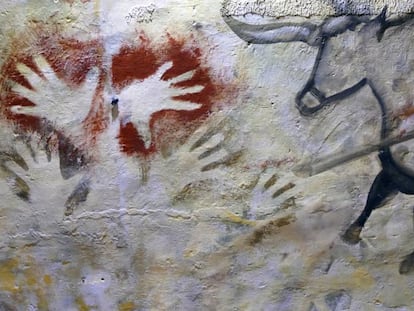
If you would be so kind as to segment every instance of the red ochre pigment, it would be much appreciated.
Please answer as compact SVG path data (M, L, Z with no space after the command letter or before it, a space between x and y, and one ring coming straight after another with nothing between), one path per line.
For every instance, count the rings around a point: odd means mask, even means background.
M150 126L152 137L152 142L149 148L146 148L137 130L131 122L120 126L119 143L123 152L129 155L137 155L146 156L161 149L166 149L170 146L178 146L199 126L201 121L207 117L210 112L219 89L225 88L214 82L209 73L209 69L202 63L202 52L191 39L175 39L169 36L166 43L159 45L152 45L148 38L141 36L137 46L123 46L118 55L113 56L112 69L112 80L114 88L118 91L132 83L146 78L155 73L160 66L166 62L173 61L173 66L160 78L166 81L192 70L196 71L191 79L177 83L175 87L189 87L197 85L201 85L205 87L199 92L176 97L179 100L202 104L199 109L188 111L165 110L154 113L151 117Z
M19 72L16 67L18 63L23 63L41 76L39 68L35 65L33 58L39 55L43 56L49 63L58 78L75 87L85 82L86 75L94 66L101 67L102 44L98 41L82 42L72 38L64 38L55 32L47 31L40 29L33 29L32 38L28 39L29 44L25 46L21 42L11 44L11 53L1 69L0 82L2 89L0 97L2 105L0 110L2 117L15 125L22 132L37 132L48 141L48 136L56 133L59 140L58 148L61 160L61 164L66 163L77 163L77 167L86 164L86 148L77 142L72 141L62 133L54 129L43 120L38 117L13 113L10 108L15 105L28 106L34 106L32 102L12 92L8 80L16 82L27 88L33 89L29 83ZM85 130L85 142L93 142L87 147L92 147L95 139L106 127L108 119L104 114L104 104L101 96L105 75L100 75L97 91L91 103L84 103L91 106L88 114L83 123ZM73 101L78 100L73 97Z
M218 97L218 93L224 90L225 86L214 80L210 74L210 70L204 61L202 51L192 38L185 38L175 39L168 35L165 44L153 44L144 34L137 38L137 45L123 45L118 54L113 56L110 76L113 88L118 91L131 84L144 79L155 73L160 66L169 61L173 61L173 66L160 79L168 80L194 69L195 73L191 79L177 83L175 87L189 87L197 85L205 86L200 92L177 97L176 99L202 104L200 108L192 111L186 111L166 110L155 113L151 116L150 127L152 138L152 144L147 149L136 127L131 123L121 124L118 139L121 151L127 155L144 157L161 150L172 150L182 144L188 137L208 116ZM23 63L39 74L39 70L33 62L33 57L40 55L44 56L50 64L58 77L70 85L77 87L84 82L87 74L95 66L101 69L101 73L97 89L88 115L83 122L85 130L85 146L80 146L75 142L70 142L63 134L58 132L60 153L67 151L72 156L76 156L75 150L93 148L97 137L106 129L109 119L103 98L104 85L107 74L102 68L103 43L98 40L82 42L73 38L64 38L55 33L38 31L38 37L24 48L15 46L1 70L0 81L2 87L1 100L2 104L0 112L5 119L15 124L23 131L44 133L44 122L37 117L12 113L10 107L16 105L26 106L33 105L30 101L15 94L11 90L6 80L11 80L31 89L30 83L18 72L16 67L17 63ZM78 151L83 154L88 150ZM79 147L74 148L75 144Z

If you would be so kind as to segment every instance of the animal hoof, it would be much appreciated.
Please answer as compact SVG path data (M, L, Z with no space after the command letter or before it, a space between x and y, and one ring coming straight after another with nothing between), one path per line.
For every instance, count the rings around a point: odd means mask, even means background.
M414 253L410 253L412 254L407 255L404 260L400 263L399 272L401 274L406 274L410 273L414 271Z
M360 238L360 234L362 230L362 227L351 225L345 232L341 237L344 242L351 244L356 244L361 240Z

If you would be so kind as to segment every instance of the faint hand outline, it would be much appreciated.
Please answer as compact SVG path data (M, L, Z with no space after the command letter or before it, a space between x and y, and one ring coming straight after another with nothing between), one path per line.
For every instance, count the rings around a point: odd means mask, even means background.
M240 159L243 155L243 150L231 151L226 147L226 140L230 134L220 129L227 119L219 118L209 123L205 124L195 131L182 146L169 157L166 159L161 157L158 162L153 162L151 175L162 177L165 188L174 200L184 199L188 194L193 192L197 188L202 188L209 187L209 182L214 182L214 180L226 180L228 173L224 167L231 165Z
M66 208L65 215L67 210L75 208L75 203L79 205L81 201L75 202L76 190L80 187L88 182L83 174L78 174L68 179L63 178L60 171L59 157L53 157L49 158L45 152L35 152L40 150L35 142L37 135L24 140L19 138L15 140L13 145L8 152L0 152L0 176L5 179L11 191L22 200L32 204L41 204L47 206L48 202L59 202L56 208ZM58 214L64 216L60 209Z
M277 198L286 192L295 187L295 184L291 182L281 181L279 176L274 169L264 169L257 178L257 182L251 194L250 211L251 216L256 219L275 214L279 210L283 209L296 204L293 195L281 203Z

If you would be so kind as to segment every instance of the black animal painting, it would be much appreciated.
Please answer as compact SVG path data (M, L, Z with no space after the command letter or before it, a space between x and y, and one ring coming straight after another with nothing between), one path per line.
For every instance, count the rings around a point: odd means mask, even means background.
M414 85L414 76L411 72L414 66L414 38L412 34L414 30L414 14L408 14L387 18L387 6L376 17L362 16L340 16L328 18L318 25L311 23L286 23L280 22L257 25L247 24L223 13L223 18L230 28L243 40L255 44L268 44L299 41L318 48L316 59L309 79L296 96L296 107L303 116L312 116L328 105L336 104L367 87L378 105L380 126L380 140L388 139L395 128L394 111L410 100L410 91L398 85ZM346 242L353 244L360 242L360 233L373 210L382 206L385 202L399 192L406 194L414 194L414 172L408 167L400 162L395 150L389 146L383 146L377 151L382 168L372 183L364 209L357 219L347 228L342 237Z

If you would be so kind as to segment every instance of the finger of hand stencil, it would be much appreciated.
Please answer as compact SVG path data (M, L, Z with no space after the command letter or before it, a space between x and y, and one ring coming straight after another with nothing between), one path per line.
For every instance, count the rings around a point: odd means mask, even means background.
M220 164L222 164L226 166L229 166L239 161L239 159L243 156L244 152L244 150L238 150L240 151L233 152L229 154L224 158Z
M229 154L226 150L221 147L217 147L217 151L213 152L206 157L201 159L200 162L201 167L202 165L201 171L207 171L212 170L224 164L227 160L229 156Z
M198 148L204 144L213 136L219 132L225 123L226 118L223 118L217 122L215 126L210 127L202 133L201 128L196 131L194 135L193 133L191 140L187 143L192 147L190 147L190 151L192 151Z
M27 106L15 105L10 108L10 109L13 113L18 114L35 115L37 115L37 110L38 112L37 106Z
M192 71L188 71L180 75L175 77L168 80L171 84L175 84L191 79L193 77L196 70L190 70Z
M48 62L44 57L40 56L34 58L34 61L36 65L39 69L46 80L51 81L57 81L58 79L56 76L54 71Z
M200 161L199 165L201 171L206 171L211 170L219 166L228 155L227 151L223 149L224 135L221 133L212 134L208 139L204 140L203 144L197 147L193 152L198 153L198 160Z
M279 177L277 174L275 169L270 168L267 168L263 169L258 178L258 180L257 187L264 191L269 190L267 189L272 188L279 179Z
M29 169L27 162L24 159L17 151L13 150L11 154L10 155L10 160L17 164L20 167L26 171Z
M183 88L174 88L170 89L171 96L174 97L197 93L203 90L204 88L204 86L200 85L196 85L194 86Z
M171 61L169 61L160 66L154 75L154 77L158 79L158 80L162 79L164 74L173 66L173 62Z
M1 166L0 164L0 171L2 176L7 182L12 192L16 195L22 199L26 201L29 201L30 197L30 188L26 182L19 176L14 172L11 170L6 166L2 164Z
M31 162L36 163L38 163L38 155L43 153L36 154L35 150L38 150L39 144L39 143L35 141L35 138L28 136L22 136L15 140L15 143L13 147L14 152L18 155L23 159L29 163Z
M14 150L10 150L12 151L6 151L0 152L0 161L3 163L10 161L15 163L20 167L26 171L28 170L28 166L23 157Z
M29 170L32 163L31 159L33 159L31 147L28 147L26 143L20 140L16 140L12 149L10 152L11 158L11 160L7 162L7 167L18 174L23 173L22 169L27 172Z
M221 133L216 133L210 137L201 145L196 148L195 153L196 151L199 155L198 154L198 159L202 159L220 150L223 146L224 139L224 135Z
M207 150L199 155L198 158L199 161L203 161L205 163L210 163L212 162L225 160L228 155L229 155L227 151L223 148L222 144L219 144Z
M18 63L16 66L19 73L25 77L25 78L29 83L32 87L32 88L36 90L42 82L42 78L38 75L30 68L29 67L22 63Z
M215 146L208 149L199 155L198 158L200 160L204 158L208 157L219 151L223 148L223 143L220 143Z
M15 93L21 96L26 98L30 101L34 102L34 98L36 97L36 92L25 87L19 84L15 84L12 88L11 90Z
M260 188L262 192L267 192L272 194L272 198L275 198L286 192L296 186L292 183L291 182L282 184L283 185L284 186L280 186L279 177L275 171L270 169L271 170L266 170L261 174L257 187L259 187Z
M70 216L77 207L82 203L86 201L90 190L90 181L87 179L82 179L75 187L74 189L67 199L65 203L65 216Z
M31 158L35 162L37 163L37 158L35 150L35 146L32 143L32 141L29 137L29 139L24 141L24 145L25 145ZM48 158L45 151L45 155L49 162L49 156Z
M264 182L262 191L264 192L270 188L275 185L275 184L279 178L277 174L273 174Z
M217 152L204 159L200 160L202 166L201 171L206 171L214 169L221 165L223 165L226 161L228 154L225 150L221 150Z
M8 179L8 182L10 182L10 186L13 192L19 197L26 201L30 201L30 188L26 182L20 177L16 174L12 173Z
M165 108L167 109L180 110L184 110L188 111L195 110L201 108L202 104L190 102L174 100L172 105L168 107Z
M285 185L278 189L273 193L272 198L275 198L281 195L291 189L295 187L296 185L294 183L290 182L286 184Z

